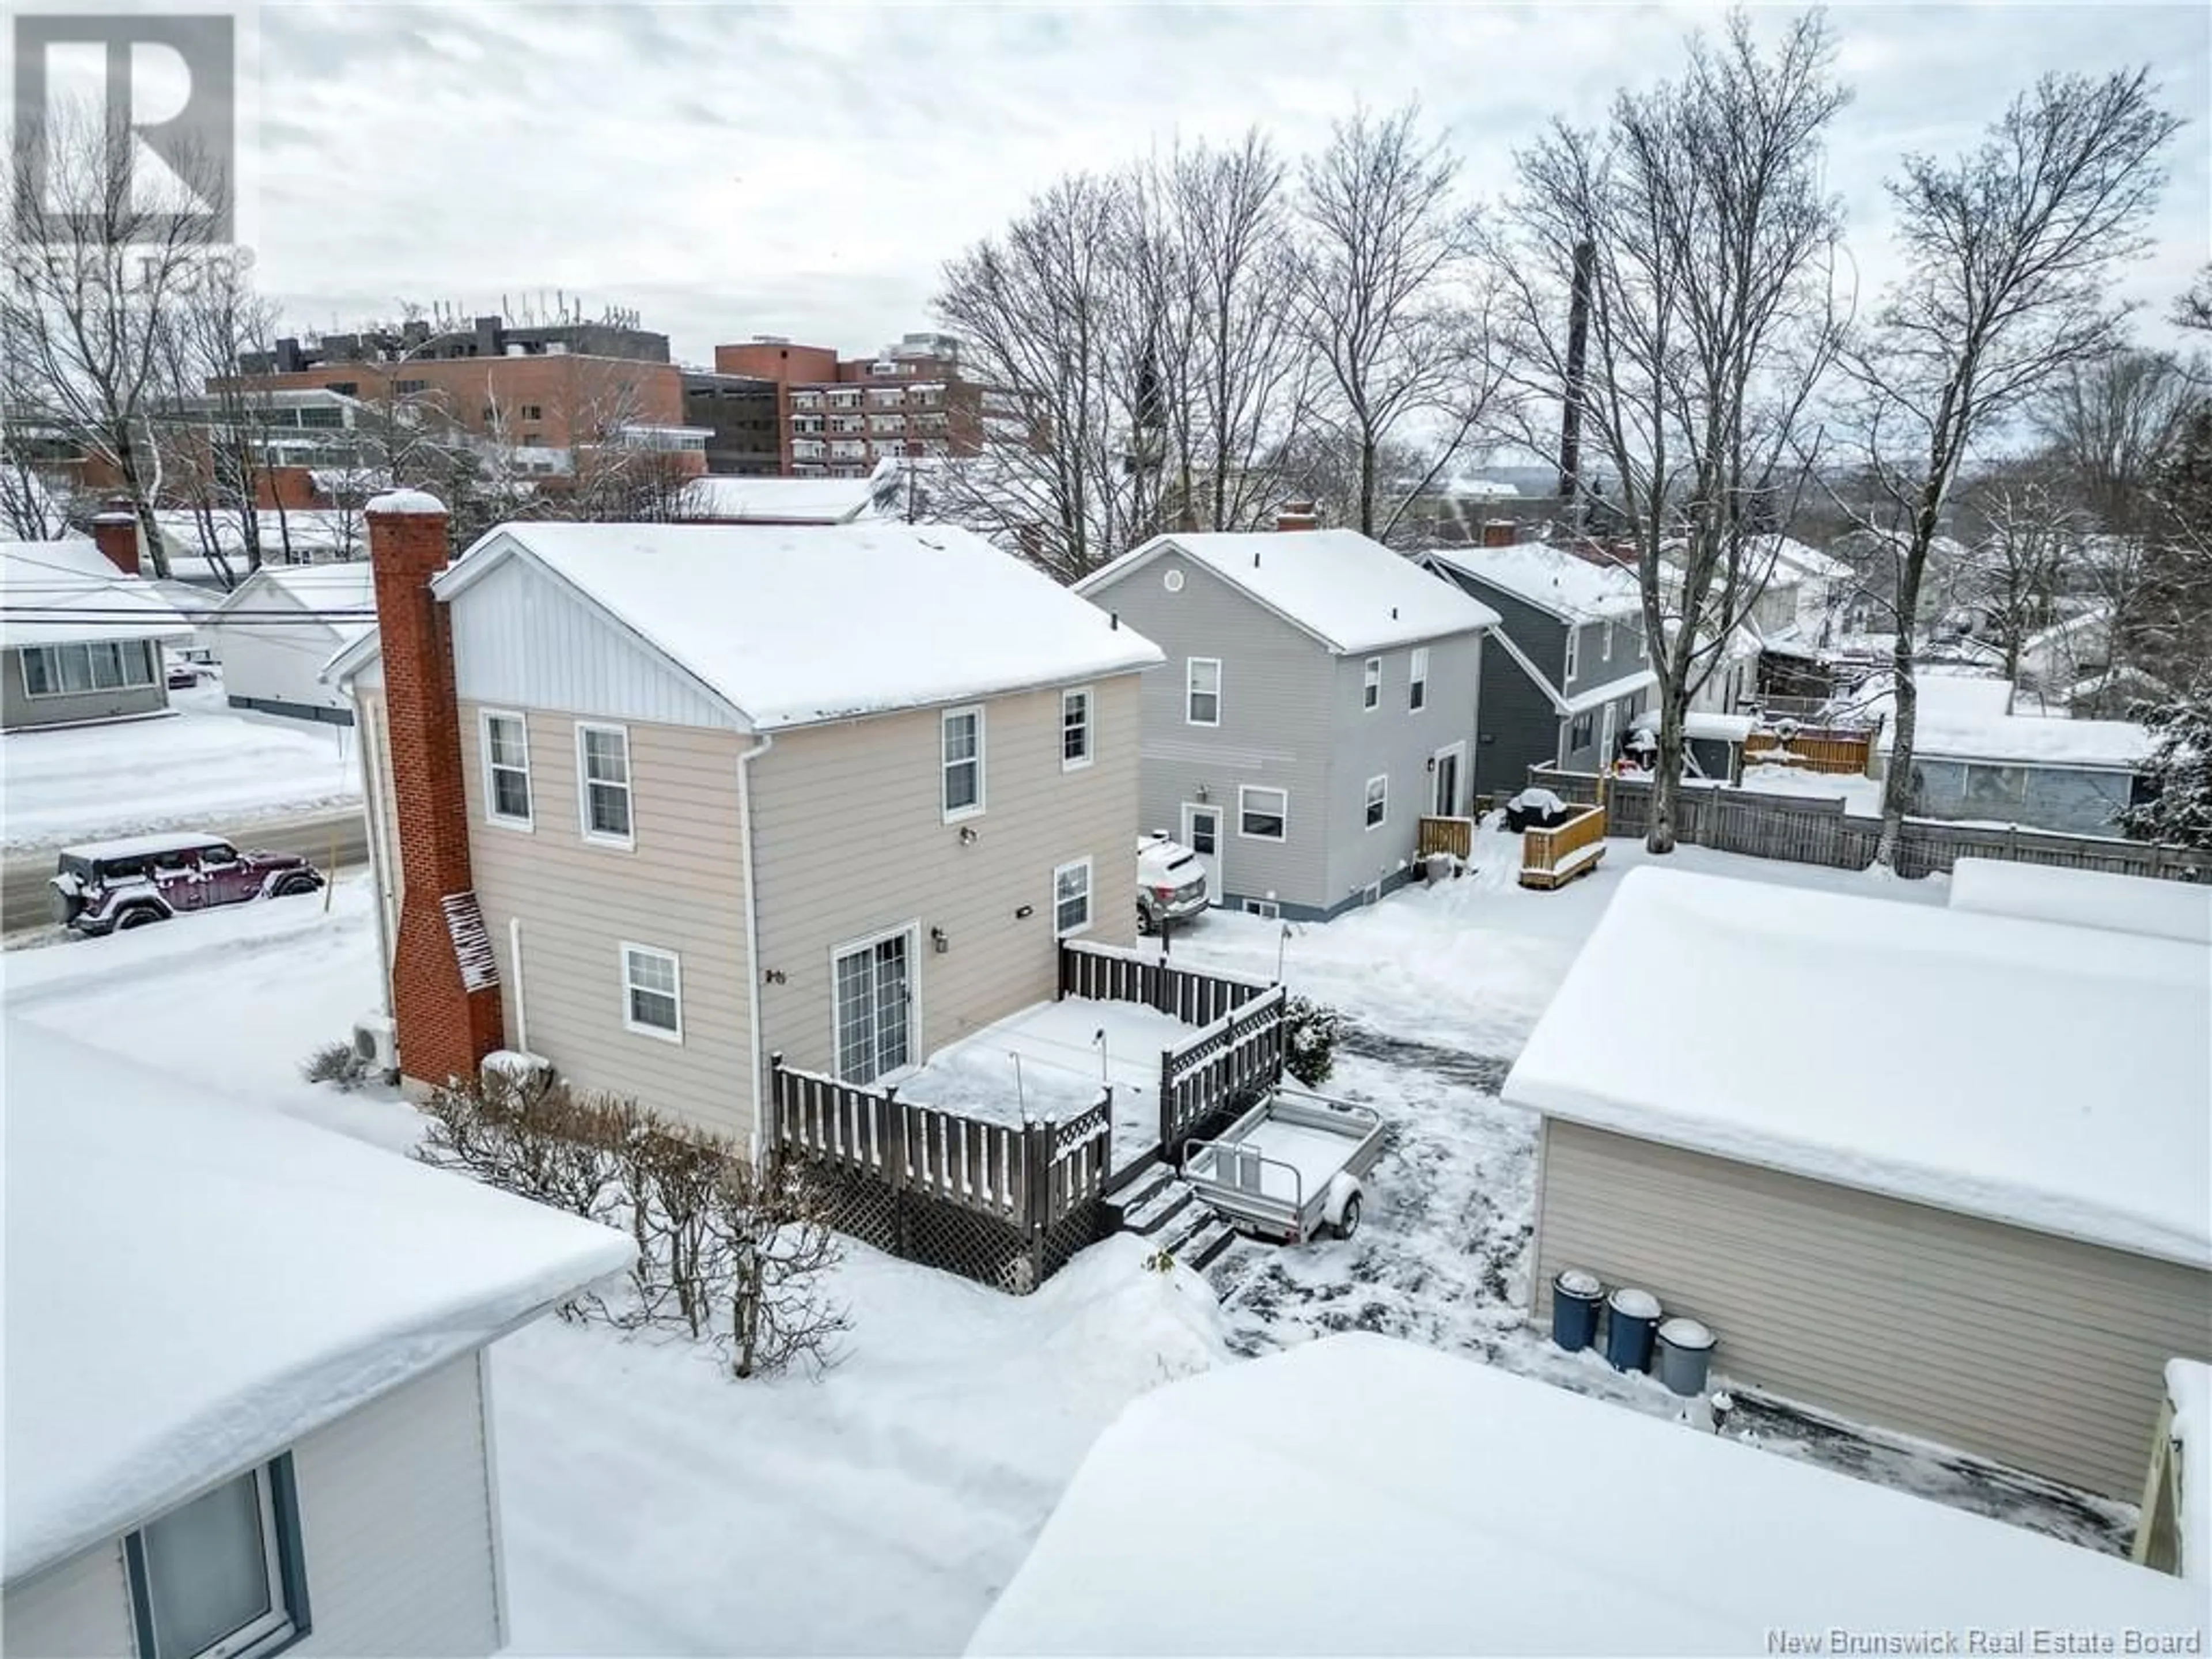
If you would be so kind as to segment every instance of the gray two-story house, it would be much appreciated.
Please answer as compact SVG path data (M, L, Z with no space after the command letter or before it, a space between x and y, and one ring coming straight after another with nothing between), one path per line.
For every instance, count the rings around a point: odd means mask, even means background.
M1521 789L1531 765L1550 764L1577 771L1599 771L1613 761L1634 716L1649 704L1656 679L1644 637L1639 584L1633 571L1595 563L1544 544L1522 543L1505 546L1434 550L1421 556L1423 565L1498 612L1502 619L1483 658L1473 775L1476 792L1502 798Z
M1158 537L1079 583L1076 589L1166 652L1168 665L1143 677L1140 795L1144 825L1176 835L1206 862L1214 902L1264 915L1320 920L1378 896L1410 877L1420 817L1464 813L1486 632L1498 613L1380 544L1346 529L1266 533L1180 533Z

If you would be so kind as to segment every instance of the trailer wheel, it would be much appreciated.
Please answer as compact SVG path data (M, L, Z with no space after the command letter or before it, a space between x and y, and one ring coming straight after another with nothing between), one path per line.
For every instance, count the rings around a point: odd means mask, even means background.
M1334 1229L1340 1239L1349 1239L1356 1233L1360 1223L1362 1209L1362 1199L1356 1192L1346 1202Z

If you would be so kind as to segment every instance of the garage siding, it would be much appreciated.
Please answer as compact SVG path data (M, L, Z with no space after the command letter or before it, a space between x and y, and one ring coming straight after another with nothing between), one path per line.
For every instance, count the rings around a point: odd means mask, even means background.
M1708 1323L1720 1338L1715 1368L1734 1381L1856 1419L1907 1432L2130 1502L2139 1497L2159 1410L2163 1363L2172 1356L2212 1357L2212 1273L1548 1119L1542 1146L1534 1314L1548 1322L1552 1277L1567 1265L1650 1290L1668 1310Z

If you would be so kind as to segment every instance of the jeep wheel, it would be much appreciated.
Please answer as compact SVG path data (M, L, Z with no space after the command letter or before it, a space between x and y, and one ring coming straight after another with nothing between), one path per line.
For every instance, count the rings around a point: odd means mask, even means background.
M119 929L131 929L157 922L163 920L161 913L152 907L141 905L131 908L122 913L115 925Z
M1139 902L1137 907L1137 930L1140 936L1150 936L1157 930L1151 912L1143 903Z
M272 896L290 896L314 892L319 884L313 877L302 873L295 872L283 877L276 884L272 890Z

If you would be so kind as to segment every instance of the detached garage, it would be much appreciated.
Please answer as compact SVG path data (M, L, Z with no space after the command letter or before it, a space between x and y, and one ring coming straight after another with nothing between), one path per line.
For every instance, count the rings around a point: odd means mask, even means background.
M365 561L313 565L265 566L240 583L201 624L202 641L221 661L227 701L231 706L289 717L343 725L352 724L351 707L343 691L319 678L323 667L337 653L374 629L375 605L371 565Z
M1504 1098L1542 1115L1533 1313L1547 1320L1552 1278L1570 1265L1645 1290L1718 1334L1716 1369L1735 1384L1946 1444L2127 1502L2140 1497L2170 1358L2212 1358L2212 952L2179 939L1647 869L1628 876L1507 1080Z

